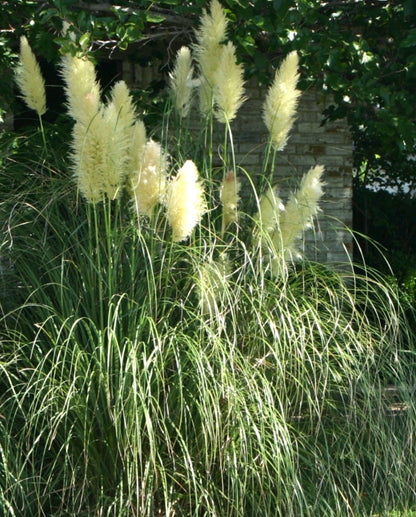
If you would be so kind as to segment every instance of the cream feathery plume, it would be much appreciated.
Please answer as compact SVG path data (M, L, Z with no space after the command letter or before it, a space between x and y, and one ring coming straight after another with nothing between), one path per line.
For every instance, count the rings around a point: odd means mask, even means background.
M180 116L184 117L188 115L191 104L192 93L194 84L193 83L193 70L191 53L189 47L183 46L178 50L174 69L170 76L170 84L174 105Z
M45 83L38 63L25 36L21 36L20 41L20 48L19 61L15 73L15 80L21 91L24 100L28 107L34 110L41 116L46 112L46 102Z
M104 200L104 172L108 166L108 158L107 149L109 142L109 134L107 125L104 119L104 111L100 99L101 93L96 77L95 68L92 62L85 57L81 58L65 54L61 61L61 74L64 81L69 115L75 120L72 136L72 166L78 189L88 202L94 204Z
M257 214L257 218L263 230L270 232L274 230L278 226L280 217L280 212L285 209L282 201L278 194L277 186L269 187L267 192L261 196L259 206L259 213Z
M65 55L61 61L61 72L65 85L65 92L67 97L68 107L68 112L73 119L88 126L91 120L98 112L101 106L100 98L101 94L100 87L97 80L94 64L86 57L78 57L69 55Z
M221 253L218 260L206 260L198 269L199 280L198 285L199 303L203 314L208 314L213 315L218 313L219 305L221 305L221 298L223 298L228 286L228 280L230 273L230 263L228 257L225 253Z
M238 203L240 199L239 194L241 183L236 177L234 171L229 171L225 176L220 189L220 199L223 207L221 236L230 224L238 220Z
M87 128L82 122L76 122L73 129L72 154L73 169L78 188L81 193L89 203L95 204L104 200L104 187L103 172L107 167L107 156L106 148L108 141L108 131L103 118L103 114L101 109L91 120Z
M85 57L80 57L65 55L61 63L61 71L64 81L68 104L68 112L75 121L73 132L73 149L72 156L74 173L79 190L88 202L95 203L102 201L106 195L109 200L116 198L121 192L127 170L127 165L130 154L129 149L135 117L135 110L126 84L122 80L114 85L109 103L105 106L100 102L101 92L96 76L94 64Z
M193 161L187 160L172 181L169 186L166 203L167 213L167 218L172 228L174 242L179 242L188 238L192 233L195 227L201 220L203 215L206 211L206 204L204 198L203 188L198 176L198 171L196 166Z
M103 111L103 121L107 129L106 137L107 143L105 150L107 156L105 169L102 171L104 192L110 200L118 197L122 190L125 178L128 173L128 162L130 158L130 148L134 124L136 117L135 108L128 87L124 81L119 81L113 87L111 93L111 99Z
M203 113L207 113L212 109L213 99L213 93L215 82L215 74L221 57L222 49L222 44L226 38L227 34L227 24L228 24L224 10L218 0L212 0L209 8L210 14L204 8L200 26L196 33L197 44L194 46L195 56L199 64L200 76L200 85L199 89L200 101L200 108Z
M152 217L155 206L159 203L164 201L166 192L166 179L168 163L167 155L163 151L159 143L150 140L144 145L142 157L137 161L138 169L130 175L130 188L138 215L144 215ZM141 133L138 137L142 137L141 128L143 127L139 126L135 129Z
M127 187L132 195L132 186L136 180L137 171L139 171L143 162L144 150L147 141L145 125L142 120L136 120L132 129L131 143L129 153Z
M219 122L224 123L232 121L235 117L238 110L245 100L244 93L243 67L236 62L235 48L232 42L228 42L222 49L220 60L215 74L214 83L214 100L216 107L215 116Z
M88 85L92 87L92 91L88 92L87 83L83 85L76 85L71 89L68 85L69 105L72 116L78 115L73 130L73 149L72 156L74 173L80 193L91 203L101 202L106 197L111 200L117 198L122 190L128 169L129 151L135 117L134 107L126 84L122 80L113 86L110 102L104 108L97 96L99 90L95 90L94 81ZM87 62L77 59L66 62L74 65L80 71ZM82 97L81 104L76 97L77 88ZM86 64L86 70L91 71L90 65ZM83 105L83 111L77 114Z
M226 39L228 22L224 11L219 1L217 0L211 0L209 7L209 13L204 9L200 22L200 26L196 33L198 44L197 49L204 52L211 48L212 48L221 43Z
M258 234L260 243L263 249L268 249L271 244L271 236L279 226L280 216L281 212L285 209L282 201L278 194L277 186L270 186L267 192L261 196L259 204L259 211L255 218L258 228Z
M319 209L318 203L323 194L322 186L324 185L321 179L324 170L324 166L314 166L303 176L298 190L290 196L285 208L280 217L280 225L279 230L275 232L272 238L275 249L277 253L281 253L287 258L293 257L296 253L296 240L301 236L303 231L310 227L314 216L318 213Z
M273 83L269 89L265 100L263 116L270 135L270 140L275 149L279 151L285 147L288 137L289 132L292 127L298 104L299 97L301 93L296 87L299 76L298 71L298 56L296 51L292 51L286 58L276 72Z
M133 100L131 96L130 91L125 81L121 80L121 81L116 82L112 88L111 95L111 101L108 105L108 109L114 109L122 126L130 129L135 123L137 115Z

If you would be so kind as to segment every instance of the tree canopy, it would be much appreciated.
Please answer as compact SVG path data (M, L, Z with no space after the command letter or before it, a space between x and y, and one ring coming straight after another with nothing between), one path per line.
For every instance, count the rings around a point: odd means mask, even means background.
M256 75L263 83L270 79L270 66L277 66L284 55L295 48L300 53L304 88L314 83L324 93L332 94L335 103L325 112L329 119L347 118L354 137L355 149L355 164L358 180L365 183L378 182L388 186L410 183L412 188L416 187L416 171L414 157L416 149L416 61L416 6L413 0L398 2L394 0L255 0L220 0L230 19L232 29L230 37L237 46L239 58L245 64L247 76ZM19 36L25 33L37 55L50 62L56 62L61 52L75 52L82 48L96 54L105 53L109 55L134 49L135 53L144 52L148 55L162 43L167 50L174 48L175 43L192 41L199 16L208 3L202 0L166 0L159 2L148 0L125 0L102 2L63 0L5 0L0 7L0 67L10 71ZM75 41L61 34L65 21L76 35ZM1 88L5 95L7 74L3 74ZM173 60L173 54L165 56L166 62Z

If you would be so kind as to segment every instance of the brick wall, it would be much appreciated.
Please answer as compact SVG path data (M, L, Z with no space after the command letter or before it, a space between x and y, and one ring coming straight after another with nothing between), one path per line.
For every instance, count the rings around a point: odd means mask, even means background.
M349 230L352 226L352 140L346 121L338 121L321 125L323 118L322 112L326 106L318 90L311 90L302 93L296 121L286 147L277 154L274 178L280 187L281 197L285 200L290 190L295 188L301 176L316 164L325 165L325 193L321 203L322 210L313 229L305 233L305 250L309 257L324 262L335 262L348 260L348 253L352 252L352 236ZM249 99L243 106L233 126L234 139L237 155L237 162L255 175L262 161L267 134L262 118L262 107L265 91L257 87L251 82L248 89Z
M322 210L313 229L309 230L305 233L304 250L309 257L324 262L345 262L352 251L352 236L349 230L352 226L352 139L345 121L329 122L322 126L322 113L326 105L323 95L316 90L310 89L302 94L296 122L292 130L287 146L277 155L275 178L281 189L281 197L285 200L290 190L294 189L301 176L312 166L320 164L325 166L325 194L321 203ZM232 126L237 165L245 169L256 184L262 166L267 134L262 118L262 107L266 90L257 86L255 80L251 80L246 87L248 99L241 108L237 117ZM123 77L131 87L145 87L153 80L161 77L156 67L147 69L125 61L123 65ZM215 133L219 135L219 142L223 138L224 130L222 125ZM200 118L197 113L192 119L194 128Z

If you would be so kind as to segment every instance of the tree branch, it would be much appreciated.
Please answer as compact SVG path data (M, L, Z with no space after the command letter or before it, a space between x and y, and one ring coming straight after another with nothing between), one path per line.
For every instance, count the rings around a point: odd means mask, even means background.
M83 2L82 0L73 6L74 9L87 10L94 12L114 13L114 11L118 11L132 15L137 15L147 11L150 14L157 14L164 17L165 21L166 22L171 25L178 25L182 27L189 27L193 24L193 20L180 16L170 14L167 10L155 7L145 10L126 6L118 5L113 5L106 3L94 3L94 4Z

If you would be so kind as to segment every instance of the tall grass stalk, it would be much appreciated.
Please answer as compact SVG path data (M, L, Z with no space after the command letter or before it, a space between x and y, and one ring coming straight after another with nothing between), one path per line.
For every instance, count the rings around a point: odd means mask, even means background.
M0 178L5 194L0 201L0 220L4 222L1 249L11 267L8 282L1 288L0 373L0 508L5 515L153 516L346 516L387 514L415 508L415 358L409 329L395 290L376 272L345 265L338 270L305 260L294 264L270 245L274 231L279 231L277 214L270 228L253 213L244 213L237 233L234 220L225 233L219 198L220 179L212 168L212 147L204 147L198 169L204 181L208 212L186 240L174 242L162 196L150 215L139 214L127 188L116 199L90 203L76 192L72 164L56 163L57 151L38 167L31 167L35 141L28 155L23 143L11 152L4 139L5 157L1 164ZM256 208L260 212L262 194L246 170L239 168L251 185ZM172 148L168 183L185 161L174 152ZM231 154L235 172L231 124L226 124L224 148ZM277 275L270 265L273 259L283 264ZM219 17L219 2L212 3Z

